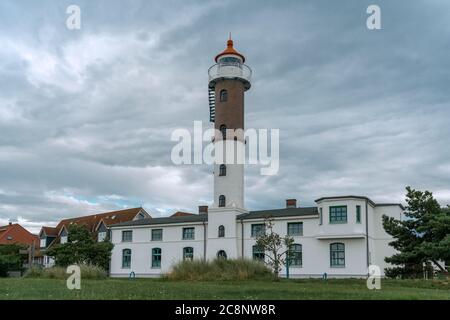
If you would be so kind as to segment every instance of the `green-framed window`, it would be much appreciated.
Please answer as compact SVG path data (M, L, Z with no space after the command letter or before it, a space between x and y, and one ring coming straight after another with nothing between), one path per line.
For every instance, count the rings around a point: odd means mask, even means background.
M347 223L347 206L330 206L329 209L329 219L330 223Z
M264 250L263 250L259 247L256 245L255 244L252 248L252 255L254 260L260 261L264 261L265 259L265 255Z
M331 244L330 245L330 266L333 267L345 267L345 244L343 243L333 243Z
M255 237L266 234L265 233L265 224L264 223L260 224L252 224L251 227L251 237Z
M123 249L122 252L122 268L125 269L129 269L131 266L131 249Z
M361 207L362 206L358 205L356 207L356 223L361 223Z
M289 253L289 266L296 267L301 267L302 265L302 245L300 244L293 244Z
M161 259L162 253L161 248L153 248L152 251L152 268L160 268L161 266Z
M322 225L323 223L323 208L319 208L319 225Z
M163 235L163 229L152 229L151 232L151 241L162 241Z
M132 230L125 230L127 231L122 231L122 242L132 242Z
M182 239L185 240L194 240L195 238L195 228L193 227L189 227L187 228L183 228L182 233Z
M184 248L183 249L183 260L193 260L194 255L194 251L193 247L186 247Z
M291 236L302 236L303 234L303 222L296 222L294 223L288 223L287 225L288 231L288 235Z

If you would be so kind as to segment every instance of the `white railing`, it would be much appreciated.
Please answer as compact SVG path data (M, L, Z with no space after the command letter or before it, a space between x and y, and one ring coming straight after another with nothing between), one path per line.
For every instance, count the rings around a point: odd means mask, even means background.
M251 83L252 70L248 66L244 64L230 63L219 63L212 66L208 69L209 81L220 78L241 78Z

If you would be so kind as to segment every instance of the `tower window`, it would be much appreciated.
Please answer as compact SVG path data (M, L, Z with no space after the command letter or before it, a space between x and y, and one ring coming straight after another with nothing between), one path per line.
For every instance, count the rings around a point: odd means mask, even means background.
M218 237L225 237L225 227L222 225L220 225L218 229Z
M224 89L220 91L220 102L226 102L228 98L228 95L227 90Z
M222 134L222 137L225 141L226 137L226 132L227 128L226 125L221 125L220 128L220 130Z
M225 197L224 195L220 195L219 198L219 207L225 207Z
M226 176L226 166L225 164L222 164L220 165L219 176Z

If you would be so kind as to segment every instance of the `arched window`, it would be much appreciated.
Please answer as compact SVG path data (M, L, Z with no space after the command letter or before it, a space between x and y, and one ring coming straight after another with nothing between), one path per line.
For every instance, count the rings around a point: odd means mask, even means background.
M192 247L187 247L183 248L183 260L193 260L194 250Z
M220 250L219 252L218 250L217 257L219 259L227 259L227 255L225 251L224 250Z
M226 125L222 125L221 124L220 129L222 136L223 140L227 139L226 138L226 132L227 128Z
M227 101L228 95L227 90L224 89L220 91L220 102L225 102Z
M293 244L290 249L289 255L290 257L289 262L289 266L297 267L301 267L302 265L302 245L300 244Z
M123 249L122 254L122 267L123 269L127 269L131 267L131 249Z
M225 227L222 225L220 225L218 229L218 237L225 237Z
M226 166L225 164L222 164L220 165L219 176L226 176Z
M161 268L161 248L153 248L152 251L152 268Z
M252 247L253 259L259 261L263 261L263 263L265 259L265 255L264 250L260 250L262 249L256 245L255 245Z
M219 207L225 207L225 197L224 195L220 195L219 198Z
M330 245L330 266L333 267L345 267L345 244L343 243L333 243L331 244Z

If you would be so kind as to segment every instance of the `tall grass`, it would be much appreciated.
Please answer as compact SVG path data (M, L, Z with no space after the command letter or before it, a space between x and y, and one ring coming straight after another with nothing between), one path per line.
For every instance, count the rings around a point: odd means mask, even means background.
M32 267L25 273L24 277L31 278L61 279L67 279L69 275L66 271L66 268L62 267L40 268L42 267ZM105 270L97 266L89 265L80 265L81 279L86 279L101 280L107 278L107 274Z
M271 278L271 271L262 263L248 259L239 259L233 260L217 259L212 261L196 260L188 260L182 261L172 267L172 269L165 277L166 279L173 280L209 281L238 280L254 280Z

